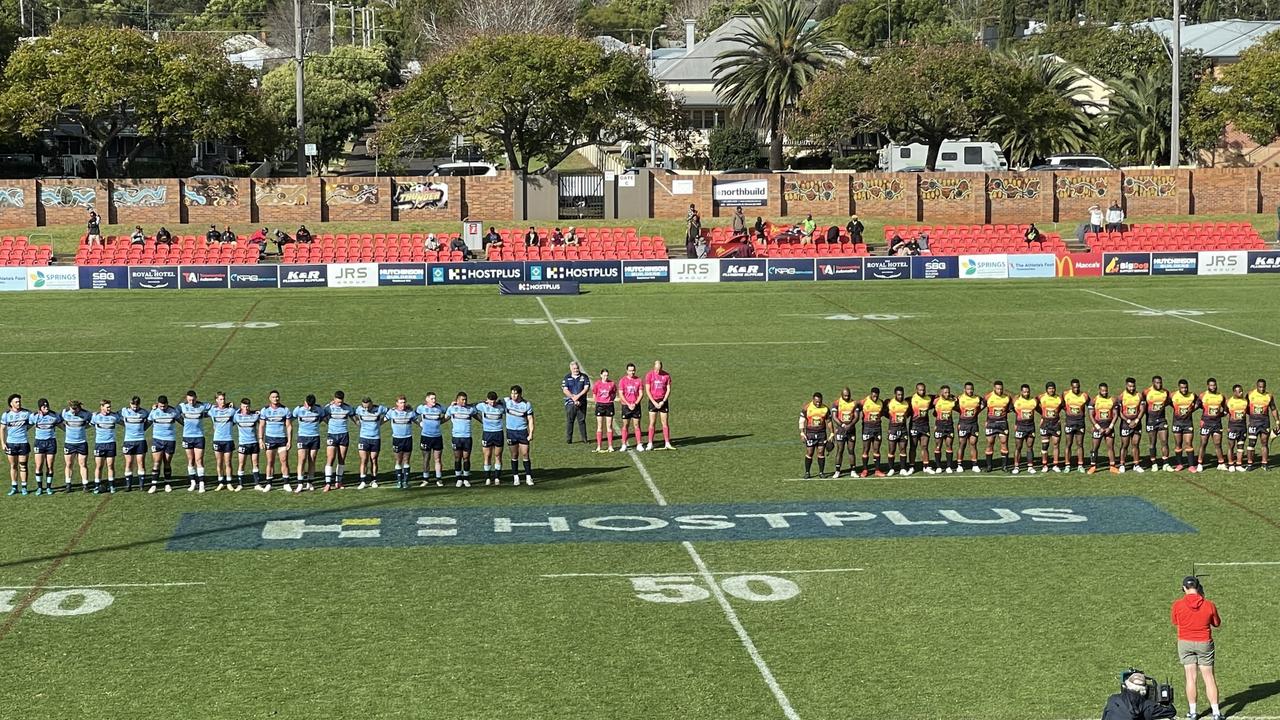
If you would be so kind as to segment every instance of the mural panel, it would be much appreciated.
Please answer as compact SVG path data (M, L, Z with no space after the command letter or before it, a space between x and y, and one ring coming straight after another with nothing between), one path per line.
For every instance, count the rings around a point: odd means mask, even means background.
M167 189L164 185L156 186L137 185L139 186L125 186L113 188L112 199L115 206L136 208L151 207L161 207L165 205L167 197Z
M184 199L189 206L212 207L230 207L239 206L238 190L234 178L218 176L202 176L190 178L186 181L184 187Z
M370 184L363 184L345 183L327 185L327 202L331 205L378 205L380 193L378 185Z
M448 186L441 183L422 182L412 183L397 183L394 186L393 206L399 210L422 209L445 209L448 205Z
M258 206L307 206L309 200L308 185L296 183L287 183L271 180L255 184L255 198Z
M1123 192L1126 197L1148 197L1153 198L1174 197L1177 192L1177 176L1170 175L1153 175L1125 176L1123 183Z
M1075 176L1060 176L1056 178L1056 185L1055 189L1056 197L1060 199L1077 198L1102 198L1107 196L1109 187L1108 178L1095 175L1077 175Z
M836 197L837 185L834 180L789 180L785 182L784 197L787 201L834 201Z
M97 199L97 189L93 187L66 185L59 185L55 186L41 186L40 203L47 208L72 208L76 207L93 208Z
M25 192L23 188L19 187L0 187L0 209L11 208L20 209L25 207Z
M949 178L928 178L921 181L919 192L922 199L927 200L960 200L967 199L972 193L972 182L966 178L953 179Z
M1035 199L1039 197L1041 190L1041 178L1028 178L1016 177L1014 178L994 178L989 181L988 193L989 199L998 200Z
M855 201L876 200L892 201L901 197L905 191L905 187L902 181L897 179L874 178L876 179L855 179L851 186L852 191Z

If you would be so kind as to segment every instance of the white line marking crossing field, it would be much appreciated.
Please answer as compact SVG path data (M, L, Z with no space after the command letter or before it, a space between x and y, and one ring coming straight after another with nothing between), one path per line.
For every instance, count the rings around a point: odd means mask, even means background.
M1077 336L1075 337L1002 337L992 338L992 340L999 341L1015 341L1019 340L1028 341L1073 341L1096 340L1100 336ZM1121 339L1130 340L1138 340L1155 339L1155 336L1126 336Z
M809 341L741 341L719 342L692 342L670 343L660 343L659 346L666 347L691 346L724 346L747 345L806 345L827 344L828 341L814 340Z
M835 568L759 571L761 572L733 571L729 572L721 571L712 572L711 575L722 576L755 575L793 575L862 572L865 568ZM671 573L574 573L544 574L538 577L545 578L619 578L642 577L673 577L686 576L688 572L675 572Z
M1275 347L1280 348L1280 344L1216 325L1179 314L1163 314L1163 316L1171 317L1227 333ZM1154 313L1160 313L1153 308L1092 290L1082 290L1086 292L1117 302L1127 304L1140 309Z
M1247 566L1280 566L1280 561L1241 561L1237 562L1208 562L1194 563L1198 567L1224 567Z
M787 720L801 720L799 716L768 666L725 595L716 582L714 576L692 544L686 541L681 543L711 591L744 648L754 663ZM634 451L628 454L650 490L656 503L662 507L668 504L654 482L650 473ZM540 295L537 301L572 360L582 365L562 330Z
M8 351L0 352L0 355L6 356L17 355L87 355L110 354L133 354L137 351L129 350L61 350L59 351Z
M414 351L439 350L460 350L487 349L488 346L418 346L376 347L353 346L349 347L330 347L314 348L314 350L321 351Z
M203 586L208 583L202 582L166 582L162 583L125 583L103 584L55 585L48 585L38 586L45 589L85 589L108 588L145 588L168 587ZM31 589L38 587L30 585L0 585L0 590L10 590Z

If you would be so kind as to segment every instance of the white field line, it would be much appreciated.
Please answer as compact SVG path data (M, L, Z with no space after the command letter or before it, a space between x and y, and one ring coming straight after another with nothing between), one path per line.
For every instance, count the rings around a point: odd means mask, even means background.
M820 569L811 569L755 571L718 571L710 573L715 576L760 575L793 575L862 572L865 568L824 568ZM673 573L568 573L539 575L543 578L620 578L643 577L686 577L688 573L675 572Z
M733 628L745 650L751 658L787 720L800 720L800 716L795 710L785 692L779 684L721 588L701 556L690 542L685 541L681 544L686 550L698 571L720 606L726 619ZM628 454L647 485L658 505L664 506L668 504L646 467L634 451L629 450ZM573 361L581 364L559 325L542 298L538 296L537 301Z
M44 589L83 589L106 588L150 588L196 586L205 586L207 582L164 582L162 583L129 583L95 584L51 585L34 586L30 585L10 585L0 586L0 590L12 590L33 589L37 587Z
M1171 317L1248 339L1274 347L1280 348L1280 343L1277 343L1206 322L1182 315L1160 315L1166 317ZM1150 307L1088 289L1084 291L1110 300L1130 305L1143 310L1155 313L1161 312Z
M660 343L659 346L664 347L701 346L726 346L749 345L806 345L827 344L829 341L815 340L808 341L742 341L720 342L691 342L669 343Z
M438 350L458 350L487 349L488 346L412 346L378 347L351 346L349 347L329 347L313 348L317 351L413 351Z
M1196 567L1224 567L1247 566L1280 566L1280 561L1239 561L1235 562L1203 562L1195 563Z
M60 350L58 351L8 351L0 352L0 355L6 356L21 355L83 355L128 354L135 354L136 351L130 350Z
M1030 341L1072 341L1095 340L1100 336L1077 336L1073 337L999 337L990 339L997 341L1015 341L1019 340ZM1130 340L1138 340L1155 339L1155 336L1126 336L1121 339Z

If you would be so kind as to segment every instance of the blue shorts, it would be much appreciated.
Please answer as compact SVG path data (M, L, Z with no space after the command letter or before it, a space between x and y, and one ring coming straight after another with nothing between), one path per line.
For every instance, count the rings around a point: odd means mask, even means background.
M94 456L98 457L115 458L117 450L116 443L112 442L107 443L97 443L94 447Z
M162 453L171 455L174 453L176 445L175 441L169 440L157 440L153 439L152 446L152 453Z
M444 446L442 436L427 436L423 435L420 440L420 449L424 452L434 451L441 452Z
M500 431L484 431L482 434L482 447L502 447L503 443L503 433Z
M472 450L472 437L454 437L451 440L453 450L470 453Z
M130 456L145 455L147 451L147 446L145 441L124 441L123 446L123 455Z
M297 440L298 449L303 450L318 450L320 443L320 439L318 435L316 436L299 436Z
M281 437L264 437L265 449L269 451L285 447L288 443L287 438Z
M329 447L347 447L349 444L349 435L345 433L341 434L331 434L326 437L326 445Z
M215 453L222 453L224 454L233 452L235 448L234 442L230 441L224 441L214 440L213 443Z
M56 454L57 450L56 439L37 439L34 444L34 453L40 455L51 455Z
M30 454L30 447L29 443L11 443L6 446L6 454L12 456L25 456Z
M241 444L238 447L239 454L248 456L253 455L258 455L260 452L260 445L256 442Z
M86 442L73 442L64 444L64 454L68 456L77 455L84 456L88 455L88 448Z
M508 428L506 431L507 443L512 446L529 444L528 433L527 429L512 429Z
M358 438L358 450L368 452L380 452L381 444L381 438L372 439Z
M412 452L413 437L398 438L392 437L392 448L394 453L401 454L406 454Z
M203 450L205 447L205 437L198 437L196 438L183 438L182 445L184 449L196 449Z

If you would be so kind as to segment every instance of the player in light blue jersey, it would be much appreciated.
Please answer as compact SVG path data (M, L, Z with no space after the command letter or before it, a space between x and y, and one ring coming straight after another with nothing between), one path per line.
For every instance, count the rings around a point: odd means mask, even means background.
M230 405L224 392L219 391L215 395L214 405L207 411L213 426L213 443L218 483L214 491L219 491L232 487L233 474L231 456L235 449L233 420L237 409Z
M294 492L299 493L305 490L313 490L313 481L317 453L320 445L320 424L325 418L325 408L317 405L315 394L308 394L303 404L295 408L292 413L292 418L297 421L297 462L298 468L297 483Z
M530 447L534 433L534 413L532 404L523 397L521 385L513 385L510 389L509 397L504 399L506 414L506 439L511 448L511 460L514 486L520 484L519 463L523 462L525 474L525 485L530 486L534 485L531 472Z
M288 454L292 443L292 429L291 412L288 407L282 404L280 394L277 390L270 390L268 404L260 410L265 457L265 491L269 491L272 484L274 467L278 461L280 468L284 492L291 492Z
M450 425L452 446L454 454L455 487L470 487L469 478L472 447L471 422L475 416L475 410L468 402L468 395L464 392L459 392L454 401L446 410L446 416Z
M349 444L349 423L355 411L346 403L344 391L336 390L332 399L325 409L325 418L327 422L326 449L325 484L324 492L343 488L342 480L345 468L345 461Z
M188 491L205 492L204 469L204 451L205 447L204 420L208 415L212 405L198 401L196 390L189 390L185 396L185 401L179 404L178 408L182 415L182 444L187 460Z
M176 448L177 436L177 427L182 421L181 411L170 405L166 395L160 395L148 417L152 432L152 451L154 475L148 493L154 493L163 474L164 492L171 492L172 474L172 459Z
M245 463L246 457L251 460L252 479L256 490L261 488L259 466L259 459L261 443L260 413L252 410L250 398L241 398L239 408L231 419L237 430L238 459L236 484L232 490L238 492L243 488Z
M485 486L499 485L502 465L503 431L505 407L499 400L497 393L491 390L486 396L486 401L474 407L481 422L482 436L482 454L486 479Z
M95 458L94 479L94 494L99 494L102 490L102 475L106 474L106 490L110 493L114 493L114 472L117 447L116 442L116 430L123 422L121 415L112 410L112 402L108 399L102 399L98 413L92 414L90 422L94 429L94 454Z
M433 464L436 487L442 486L442 463L443 447L442 424L446 418L446 407L438 402L435 392L428 392L424 398L424 402L415 408L421 430L420 445L423 455L423 466L421 487L427 487L429 474Z
M377 488L377 467L381 444L380 429L385 417L386 408L373 402L371 398L367 396L362 399L361 405L355 409L355 415L359 423L359 438L358 443L360 482L358 489L366 488L366 479L369 487Z
M132 487L133 469L136 466L138 481L138 489L142 489L145 483L146 431L150 423L147 410L141 408L141 398L135 395L131 399L129 405L119 412L124 428L123 446L125 490L130 491Z
M57 451L56 438L56 429L62 422L60 415L50 410L49 401L45 398L39 398L37 411L31 416L30 423L35 429L34 447L35 471L37 484L36 495L44 494L53 495L53 462Z
M8 397L7 410L0 415L0 422L4 427L4 432L0 436L0 442L7 457L11 480L10 496L17 494L27 495L28 459L30 452L29 433L31 412L22 407L21 396L17 394L12 394ZM19 481L22 485L19 492Z
M71 492L73 485L73 465L78 465L82 489L87 491L89 476L87 466L88 446L86 432L91 423L92 414L83 408L82 402L78 400L71 400L61 414L62 423L64 430L64 488L67 493ZM79 458L77 462L72 458Z
M395 462L395 476L398 489L408 489L411 472L411 456L413 440L413 427L418 414L408 406L406 395L397 395L395 406L385 412L385 418L391 426L392 444Z

